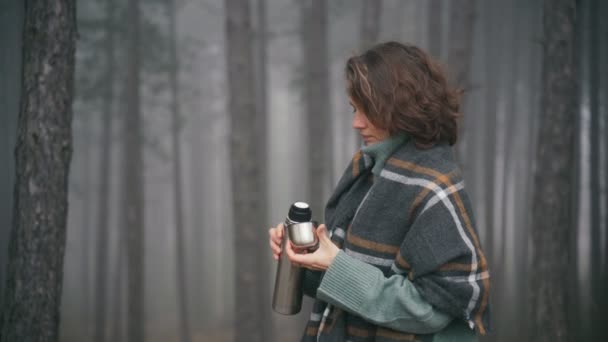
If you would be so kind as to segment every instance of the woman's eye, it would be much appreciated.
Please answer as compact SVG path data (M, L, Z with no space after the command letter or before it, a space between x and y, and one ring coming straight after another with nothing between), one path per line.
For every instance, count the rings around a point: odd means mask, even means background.
M353 113L357 112L356 111L355 107L351 105L351 112Z

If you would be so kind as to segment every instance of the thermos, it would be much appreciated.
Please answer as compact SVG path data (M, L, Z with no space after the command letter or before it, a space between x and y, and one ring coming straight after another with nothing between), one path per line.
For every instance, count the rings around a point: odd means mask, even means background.
M272 307L275 312L286 315L293 315L298 313L301 309L302 299L303 295L302 290L302 282L304 269L298 266L292 265L285 252L285 245L291 241L294 251L299 252L307 250L312 251L317 247L318 243L314 225L311 221L312 214L309 205L303 202L297 202L291 205L288 215L285 221L283 238L281 246L282 251L278 263L273 296Z

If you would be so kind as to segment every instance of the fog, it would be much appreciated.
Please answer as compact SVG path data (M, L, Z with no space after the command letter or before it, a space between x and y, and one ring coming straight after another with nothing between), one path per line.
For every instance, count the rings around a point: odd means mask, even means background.
M268 228L283 221L292 202L309 201L315 219L322 220L321 209L360 143L351 125L352 117L344 84L344 66L347 59L375 43L391 40L419 45L440 60L454 81L464 88L462 132L455 149L475 211L477 229L490 265L492 332L483 341L529 340L529 275L534 272L530 232L535 162L541 108L542 32L542 2L519 0L501 1L327 0L325 25L307 0L257 0L237 2L236 7L249 4L252 31L233 46L250 49L253 59L239 86L253 81L253 92L239 98L230 97L226 18L242 14L225 10L224 0L160 0L139 2L139 41L129 40L135 21L125 1L79 0L77 9L78 33L73 127L74 149L70 170L68 231L65 254L60 333L62 342L92 341L103 332L105 341L129 341L127 330L132 321L129 296L133 296L134 267L141 272L144 341L217 341L248 340L238 336L249 326L238 318L243 305L255 305L252 322L259 325L263 341L298 341L304 330L311 301L297 316L283 316L272 312L270 303L276 267L268 247ZM606 301L608 242L608 91L608 25L601 14L608 15L607 2L584 0L577 2L580 102L576 130L576 177L572 181L577 209L571 231L572 265L563 265L563 277L570 285L569 324L575 340L599 340L606 331L601 320ZM19 22L24 14L16 1L0 6L1 67L0 86L2 179L0 205L0 291L4 282L12 208L15 138L19 90L11 90L11 82L19 76ZM242 131L254 136L256 143L235 155L230 144L244 137ZM230 107L253 109L233 123ZM233 185L234 168L252 171ZM133 263L134 254L133 241L140 241L141 263ZM175 6L175 32L171 27L171 6ZM137 130L127 122L138 112ZM311 166L310 154L317 158L323 162ZM239 265L247 265L247 274L240 273ZM322 127L312 131L311 119ZM139 101L133 103L133 84ZM244 203L241 211L234 209L236 203ZM250 194L238 190L251 186Z

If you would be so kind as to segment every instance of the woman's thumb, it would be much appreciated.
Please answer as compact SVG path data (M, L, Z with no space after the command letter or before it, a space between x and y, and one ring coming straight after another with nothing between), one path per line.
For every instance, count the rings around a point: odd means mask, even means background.
M329 233L325 224L320 224L322 225L318 226L316 232L319 239L320 240L329 240Z

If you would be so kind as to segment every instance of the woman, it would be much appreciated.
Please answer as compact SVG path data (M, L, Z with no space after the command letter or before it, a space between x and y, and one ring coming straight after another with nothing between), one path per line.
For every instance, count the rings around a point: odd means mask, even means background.
M485 334L488 321L489 274L475 229L472 209L450 146L456 142L459 111L459 93L447 85L445 73L425 52L414 46L388 42L374 47L361 55L350 58L346 65L347 91L354 114L352 126L359 131L365 145L354 157L338 184L326 207L325 223L316 230L320 241L319 248L313 253L296 255L288 243L285 251L291 261L307 269L304 281L305 293L316 299L302 341L475 341L478 334ZM279 225L269 230L271 248L275 259L279 257L283 226Z

